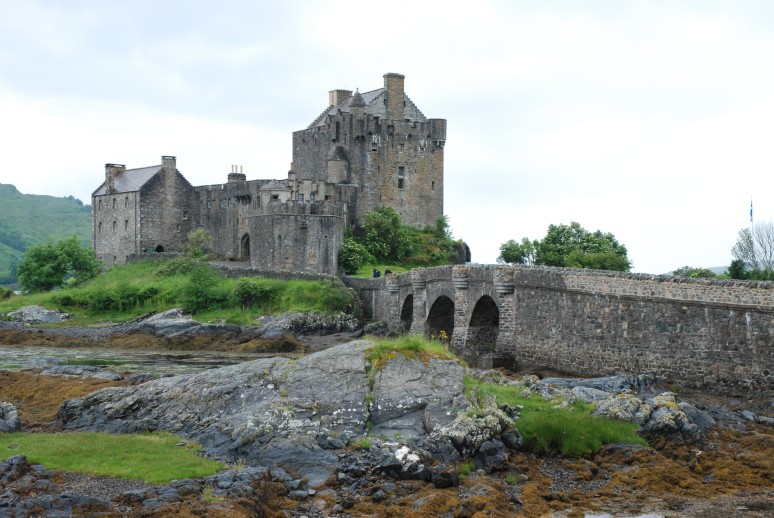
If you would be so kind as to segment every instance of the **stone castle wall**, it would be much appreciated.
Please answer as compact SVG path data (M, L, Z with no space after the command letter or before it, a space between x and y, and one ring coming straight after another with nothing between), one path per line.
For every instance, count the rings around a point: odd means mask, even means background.
M138 252L139 244L138 240L140 220L140 212L138 208L139 198L137 192L102 195L94 197L92 210L93 240L96 256L109 266L118 263L122 263L127 255Z
M407 300L413 303L413 332L428 332L444 323L434 312L445 298L455 301L449 317L454 323L451 345L466 357L517 368L557 370L576 375L591 376L619 373L650 375L661 382L737 396L774 397L774 283L690 279L557 268L493 267L450 267L425 269L394 277L371 280L358 287L375 318L387 320L395 328L401 326L401 312Z
M294 201L269 203L261 213L250 218L251 237L251 264L256 268L282 270L315 272L333 275L337 273L337 257L344 235L346 224L345 206L329 202L301 203Z

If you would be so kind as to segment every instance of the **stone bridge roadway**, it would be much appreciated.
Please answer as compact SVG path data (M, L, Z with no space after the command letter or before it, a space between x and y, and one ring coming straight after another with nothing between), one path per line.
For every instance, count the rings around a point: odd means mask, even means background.
M652 275L559 268L490 265L422 268L380 279L347 279L347 284L359 291L375 319L386 321L393 329L450 339L451 347L473 365L547 369L585 376L618 373L652 376L662 382L736 395L755 393L757 397L773 397L774 282L696 280Z

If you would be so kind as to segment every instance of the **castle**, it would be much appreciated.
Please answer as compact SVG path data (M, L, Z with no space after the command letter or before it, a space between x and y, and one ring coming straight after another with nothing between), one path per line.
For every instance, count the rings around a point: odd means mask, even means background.
M339 89L330 91L328 106L307 128L293 133L292 165L285 180L248 180L240 168L233 166L224 184L192 186L177 168L175 156L162 156L160 165L132 169L120 164L105 164L105 182L92 194L93 242L96 255L110 265L125 262L129 256L146 253L180 251L190 232L201 227L213 235L212 252L223 259L249 261L254 268L332 274L337 273L337 260L346 227L359 225L367 212L389 205L400 213L403 223L418 228L433 226L443 214L443 163L446 128L445 119L427 119L404 91L404 75L387 72L382 88L362 93Z

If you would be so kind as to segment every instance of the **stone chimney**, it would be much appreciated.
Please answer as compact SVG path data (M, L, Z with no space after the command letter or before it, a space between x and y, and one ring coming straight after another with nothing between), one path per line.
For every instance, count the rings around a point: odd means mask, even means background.
M231 171L228 175L227 179L228 183L234 183L239 182L246 181L246 175L242 173L242 166L232 165L231 167Z
M126 166L122 164L107 163L105 166L105 182L108 195L109 194L113 194L115 191L115 174L126 171Z
M384 81L384 86L386 90L386 119L391 121L395 120L400 121L404 121L404 82L405 76L397 73L388 73L383 75Z
M329 106L336 106L342 101L352 96L352 91L348 90L339 89L333 90L329 92Z
M176 156L161 156L162 163L161 164L163 169L167 172L174 172L177 170L176 165Z

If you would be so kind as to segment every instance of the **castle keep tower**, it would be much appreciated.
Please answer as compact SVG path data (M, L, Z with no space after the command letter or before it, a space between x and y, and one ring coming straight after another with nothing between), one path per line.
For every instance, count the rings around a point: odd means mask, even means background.
M331 201L342 201L349 204L349 223L361 223L366 212L390 205L401 214L404 224L420 228L433 225L443 214L443 160L446 135L446 119L428 119L406 94L404 88L405 78L402 74L386 73L383 88L362 93L339 89L329 92L329 106L308 127L293 134L293 172L298 181L323 181L336 185Z

